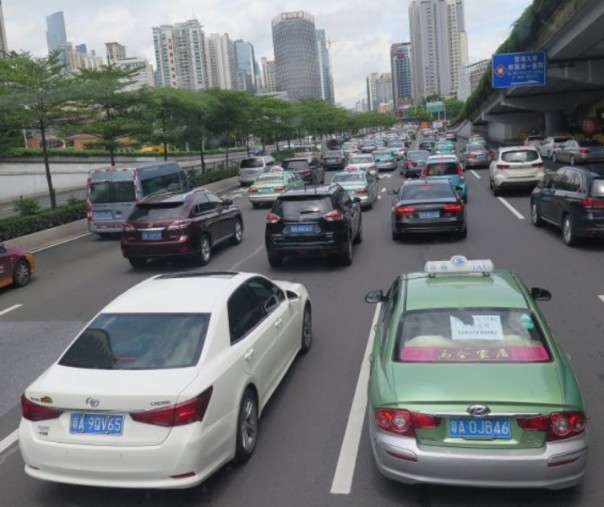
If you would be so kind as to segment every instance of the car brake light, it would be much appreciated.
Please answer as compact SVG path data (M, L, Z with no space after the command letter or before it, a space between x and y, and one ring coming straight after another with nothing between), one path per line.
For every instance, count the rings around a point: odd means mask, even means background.
M464 180L464 171L462 166L458 164L456 168L458 173L462 180L463 178Z
M576 436L584 432L586 427L586 418L584 412L574 411L568 411L566 412L557 412L547 415L524 417L517 418L517 423L520 428L527 431L547 431L546 441L555 441Z
M544 163L542 162L535 162L531 164L533 168L534 167L544 167Z
M355 192L358 194L367 194L368 192L369 191L365 188L357 188Z
M458 213L463 211L464 207L462 204L456 203L454 204L445 204L442 208L444 212L447 212Z
M496 166L497 169L508 169L512 166L509 164L497 163Z
M323 218L327 221L339 221L343 220L344 216L341 212L341 211L336 209L324 214L323 213Z
M167 227L168 232L169 231L178 230L183 230L187 228L191 222L191 220L189 219L180 219L182 220L177 220L175 221Z
M439 426L441 418L427 414L417 413L402 409L379 408L375 410L374 417L375 422L378 427L386 431L393 433L411 437L415 435L415 429L424 429L435 428Z
M582 207L587 209L594 208L604 208L604 200L596 200L590 197L585 197L587 198L582 198L580 202Z
M395 210L395 215L400 216L408 214L412 214L415 212L415 208L412 206L397 206Z
M248 193L257 193L258 191L258 189L252 186L250 188L249 186Z
M128 233L136 232L134 231L136 230L134 226L128 223L123 223L122 226L122 231Z
M266 219L267 223L272 224L278 223L281 219L282 218L278 215L271 212L267 214Z
M278 192L283 192L285 190L285 186L281 185L280 185L273 188L273 191Z
M579 151L579 153L583 154L587 154L591 152L590 151L588 148L580 148Z
M184 402L154 410L144 412L130 413L131 418L137 422L159 426L168 427L180 426L202 421L204 417L214 388L211 386L196 397Z
M21 400L22 414L23 418L32 421L38 421L58 418L64 411L45 406L35 403L27 398L25 395L22 395Z

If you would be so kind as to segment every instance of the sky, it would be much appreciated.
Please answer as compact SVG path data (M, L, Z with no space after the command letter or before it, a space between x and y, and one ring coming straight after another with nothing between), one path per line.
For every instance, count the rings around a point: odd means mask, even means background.
M260 0L0 0L3 12L9 51L26 51L35 56L45 56L48 51L46 40L46 16L63 10L68 41L76 44L86 44L89 52L94 49L97 55L105 56L105 42L117 42L127 47L127 56L143 56L155 67L152 27L197 19L202 25L206 36L212 33L227 33L232 40L243 39L253 44L257 61L263 56L273 61L271 20L283 12L303 10L313 15L316 28L324 28L330 43L330 55L336 102L346 107L354 107L356 102L366 97L366 76L372 72L390 73L389 52L390 44L409 41L408 0L306 0L302 1ZM465 17L470 63L490 57L507 38L515 22L533 0L465 0Z

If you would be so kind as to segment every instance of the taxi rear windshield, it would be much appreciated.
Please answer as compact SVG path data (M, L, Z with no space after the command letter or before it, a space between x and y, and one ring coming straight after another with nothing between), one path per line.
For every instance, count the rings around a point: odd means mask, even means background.
M131 202L135 201L135 196L134 183L131 181L104 181L91 183L90 190L90 203L108 203Z
M339 174L335 175L332 179L332 183L341 182L364 182L364 175L360 173L349 173L347 174Z
M457 165L455 162L443 162L441 163L429 163L426 168L426 176L455 175L459 175Z
M445 181L444 183L412 185L403 186L401 193L401 200L407 201L418 200L457 199L454 191L450 184Z
M531 162L537 160L539 156L538 152L535 150L519 150L517 151L507 151L502 153L501 156L502 161L507 162Z
M453 308L410 311L402 315L398 326L394 357L394 361L405 362L452 363L530 363L551 361L551 357L538 322L534 315L526 309L476 308Z

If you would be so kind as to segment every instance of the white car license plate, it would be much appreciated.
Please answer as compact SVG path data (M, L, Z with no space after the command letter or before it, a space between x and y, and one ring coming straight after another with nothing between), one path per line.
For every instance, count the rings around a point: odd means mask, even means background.
M511 426L509 418L496 417L480 418L473 418L453 417L448 419L448 433L449 437L475 439L511 439Z
M118 436L123 434L124 415L120 414L98 414L72 413L70 420L70 433L81 434L98 434Z

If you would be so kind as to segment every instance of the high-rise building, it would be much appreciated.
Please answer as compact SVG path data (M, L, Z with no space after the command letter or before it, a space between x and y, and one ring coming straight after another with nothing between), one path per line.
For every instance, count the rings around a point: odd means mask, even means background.
M396 109L401 108L403 100L410 100L412 95L411 82L411 57L410 52L411 50L409 42L392 44L390 50L391 70L393 95L394 105Z
M409 9L409 18L412 53L412 92L414 100L418 101L430 95L448 96L457 94L459 69L468 63L467 34L465 30L464 11L464 0L410 0Z
M49 53L61 48L67 43L67 39L65 26L64 15L62 11L58 11L46 17L47 29L46 34L48 49Z
M275 71L275 63L273 60L269 60L265 57L262 57L261 59L263 82L263 91L272 93L277 91Z
M208 75L206 59L205 37L201 25L197 19L175 24L176 25L163 25L152 28L156 62L156 82L157 86L163 86L196 90L208 88Z
M491 63L491 59L485 59L469 65L465 66L460 69L459 83L457 97L460 101L465 101L477 87L480 81L487 70L490 69Z
M105 42L107 59L107 63L113 62L119 59L126 59L126 47L116 42L110 42L106 43Z
M335 100L333 80L330 63L328 43L325 30L323 29L316 29L317 41L317 47L319 63L321 90L321 98L328 103L335 104Z
M126 91L133 91L145 87L153 87L155 83L153 68L146 58L134 57L127 57L123 58L119 58L110 62L127 70L131 70L134 69L136 71L131 78L131 82L123 89Z
M8 50L7 40L3 14L1 0L0 1L0 58L4 57Z
M303 11L281 13L272 20L272 33L275 62L276 86L278 91L287 91L290 100L296 100L307 97L321 98L322 94L314 18L309 14Z
M209 80L208 78L209 87L224 89L232 89L236 88L237 76L234 47L233 43L227 34L223 34L213 33L206 40L206 57Z
M379 111L382 104L387 104L390 111L392 108L393 103L392 84L392 78L390 73L372 73L366 77L367 87L367 107L369 111Z
M234 42L235 52L235 56L237 72L237 88L246 91L255 91L258 86L257 82L258 76L258 66L255 58L253 45L251 43L241 40L237 40Z

